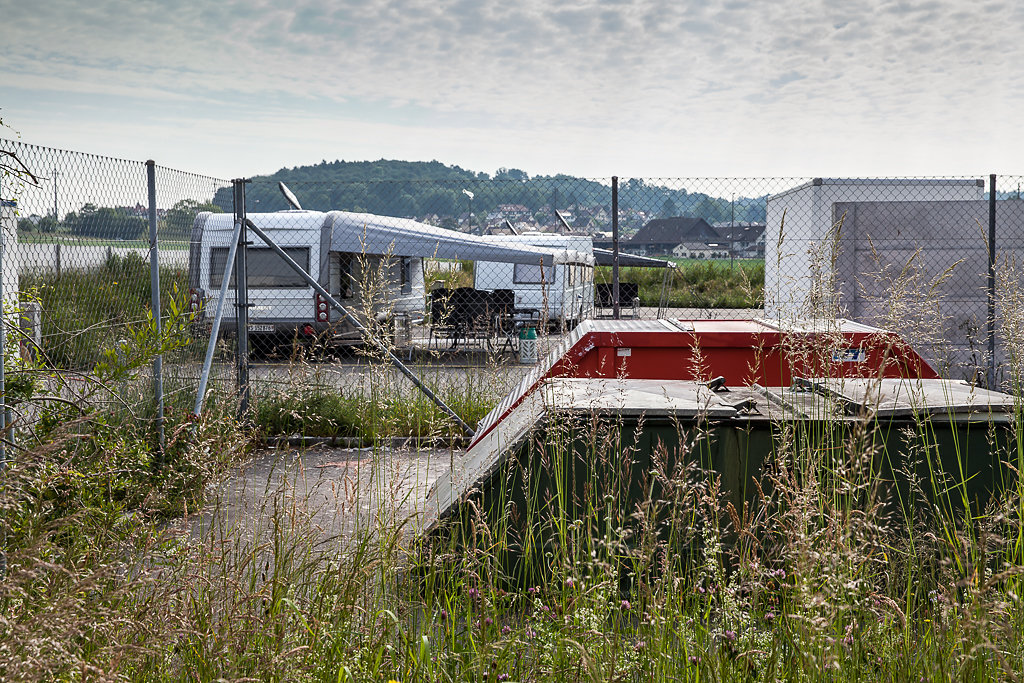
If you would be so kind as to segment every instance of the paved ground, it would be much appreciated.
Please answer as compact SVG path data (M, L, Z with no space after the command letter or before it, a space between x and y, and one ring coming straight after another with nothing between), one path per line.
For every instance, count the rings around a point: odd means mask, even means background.
M191 533L197 537L204 536L214 524L218 531L239 525L246 536L256 535L262 539L272 539L275 523L305 530L322 539L351 535L357 527L370 528L382 523L406 522L409 533L414 532L425 497L435 479L456 462L462 453L442 450L290 449L263 451L231 473L207 509L189 518Z

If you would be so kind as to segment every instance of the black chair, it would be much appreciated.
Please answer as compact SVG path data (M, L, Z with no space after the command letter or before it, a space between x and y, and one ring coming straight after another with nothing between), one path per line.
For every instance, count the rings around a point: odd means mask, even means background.
M620 282L619 287L619 299L620 313L627 308L631 308L635 319L639 317L639 306L640 302L639 295L639 287L638 283L630 282Z
M510 289L495 289L490 296L496 335L502 344L502 350L507 349L514 353L516 351L515 344L517 338L515 322L515 291Z
M621 315L625 309L631 309L633 318L639 318L639 284L632 282L620 282L618 302ZM595 306L597 310L614 308L613 283L595 283Z

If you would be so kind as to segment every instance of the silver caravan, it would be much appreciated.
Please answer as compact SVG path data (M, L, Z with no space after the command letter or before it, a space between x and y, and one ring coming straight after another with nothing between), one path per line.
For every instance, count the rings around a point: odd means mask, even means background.
M424 317L425 291L423 262L424 258L473 260L485 255L488 260L549 266L556 260L553 251L522 245L500 245L478 237L431 226L408 219L339 211L324 212L298 210L251 215L247 217L368 327L385 334L401 333L408 323ZM327 337L338 344L362 343L362 333L326 304L275 252L250 233L250 245L246 251L250 334L258 337ZM200 310L200 319L214 308L225 271L234 226L232 214L201 213L196 218L192 229L189 270L191 303ZM229 332L236 330L234 281L226 294L222 329Z

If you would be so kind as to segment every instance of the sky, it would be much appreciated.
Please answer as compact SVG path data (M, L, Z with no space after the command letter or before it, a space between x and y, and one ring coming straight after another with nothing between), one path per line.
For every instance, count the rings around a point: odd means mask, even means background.
M773 0L504 0L0 0L0 116L10 128L0 134L40 145L139 160L221 178L249 176L327 160L433 160L491 174L500 167L519 168L532 175L562 173L588 177L701 177L959 175L1024 172L1020 126L1024 109L1024 81L1017 72L1024 56L1024 3L944 0Z

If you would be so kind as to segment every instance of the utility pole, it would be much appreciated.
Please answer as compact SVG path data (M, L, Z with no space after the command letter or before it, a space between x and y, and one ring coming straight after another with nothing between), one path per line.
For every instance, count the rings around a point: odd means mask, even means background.
M734 265L735 245L735 193L732 193L731 204L730 235L730 268L732 269Z

